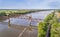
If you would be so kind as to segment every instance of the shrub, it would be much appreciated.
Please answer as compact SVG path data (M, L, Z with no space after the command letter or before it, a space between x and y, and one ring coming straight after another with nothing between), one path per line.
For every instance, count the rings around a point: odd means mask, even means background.
M38 37L46 37L47 29L48 29L48 25L51 24L53 24L55 19L54 20L52 19L56 17L54 17L54 12L50 14L44 19L44 21L39 23L38 26ZM48 23L49 23L50 24L48 24Z
M7 14L5 12L1 12L0 15L1 16L5 16Z
M47 29L47 24L44 22L40 22L38 28L38 37L45 37Z

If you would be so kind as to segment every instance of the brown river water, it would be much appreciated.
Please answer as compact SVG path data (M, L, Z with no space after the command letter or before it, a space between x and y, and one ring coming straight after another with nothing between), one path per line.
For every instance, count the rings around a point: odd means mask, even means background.
M27 30L25 30L21 37L37 37L38 35L38 30L37 25L38 27L37 23L39 22L32 21L31 25L34 26L30 32L28 25L29 27L29 21L24 19L12 18L10 18L11 22L10 20L11 24L10 22L11 26L9 28L8 23L8 19L3 21L4 22L0 22L0 37L19 37L20 33L25 29L23 28L27 28ZM52 12L50 11L41 11L43 12L38 12L27 14L26 13L27 16L32 15L32 18L39 18L43 19L50 13ZM36 26L36 27L35 28L35 26Z

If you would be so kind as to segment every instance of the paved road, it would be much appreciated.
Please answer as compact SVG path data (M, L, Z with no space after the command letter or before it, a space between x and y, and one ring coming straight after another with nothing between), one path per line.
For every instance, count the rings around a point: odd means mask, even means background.
M1 23L0 21L0 37L18 37L21 32L22 32L21 28L19 29L14 28L12 27L8 28L8 24L6 23ZM32 29L32 31L26 30L22 36L20 37L37 37L38 32L36 31L38 30Z

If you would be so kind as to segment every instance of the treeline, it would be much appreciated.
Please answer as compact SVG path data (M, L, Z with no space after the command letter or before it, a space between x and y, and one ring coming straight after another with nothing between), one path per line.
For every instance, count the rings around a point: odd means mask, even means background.
M39 10L0 10L0 16L4 16L8 14L10 15L11 14L25 14L33 12L37 12Z
M59 23L60 18L58 21L58 19L55 15L55 12L53 12L47 16L44 20L44 21L39 23L38 28L38 37L60 37L60 21ZM48 30L51 30L47 33L49 25L52 27ZM58 12L59 12L59 11L58 10Z

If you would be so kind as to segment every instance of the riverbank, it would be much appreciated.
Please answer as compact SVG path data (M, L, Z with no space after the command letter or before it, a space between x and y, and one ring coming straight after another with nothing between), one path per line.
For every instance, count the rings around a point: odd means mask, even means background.
M16 17L21 16L21 14L12 14L8 16L0 16L0 21L3 20L7 20L5 19Z
M5 12L4 13L0 13L0 20L3 20L14 17L18 17L18 16L31 13L36 12L34 11L28 11L30 12L26 11L28 12L21 12L17 13L19 12L13 13L15 12L11 13L6 12L10 15L7 16Z

